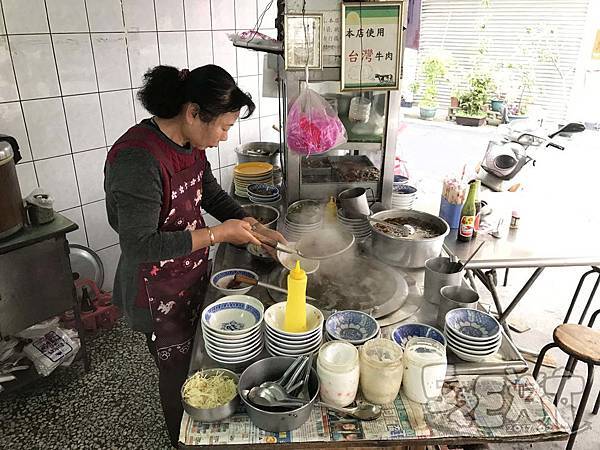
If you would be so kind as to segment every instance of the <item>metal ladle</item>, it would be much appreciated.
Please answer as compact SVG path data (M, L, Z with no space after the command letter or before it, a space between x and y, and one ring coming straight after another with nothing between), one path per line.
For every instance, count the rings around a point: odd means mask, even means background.
M291 408L294 409L305 405L311 402L286 395L284 398L278 399L273 398L267 390L262 390L259 388L253 388L245 394L250 401L258 406L271 407ZM381 406L367 403L361 403L352 408L345 408L318 401L316 404L346 416L368 421L377 419L381 414Z

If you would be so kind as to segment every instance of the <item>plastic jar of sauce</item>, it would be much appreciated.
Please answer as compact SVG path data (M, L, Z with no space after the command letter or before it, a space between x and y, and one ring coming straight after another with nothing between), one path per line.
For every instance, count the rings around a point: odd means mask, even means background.
M432 339L431 338L413 338L408 341L405 347L403 360L404 370L402 388L403 393L411 400L418 403L426 403L440 396L446 373L447 366L446 351L444 346L440 343Z
M355 399L359 383L359 356L358 351L352 344L342 341L331 341L324 344L319 351L317 362L317 372L320 382L320 394L321 398L324 402L339 406L344 407L352 403Z
M379 338L368 341L361 347L360 356L360 385L363 396L367 401L377 404L387 404L393 402L397 395L402 381L403 373L403 367L402 363L403 353L401 347L393 341L387 339Z

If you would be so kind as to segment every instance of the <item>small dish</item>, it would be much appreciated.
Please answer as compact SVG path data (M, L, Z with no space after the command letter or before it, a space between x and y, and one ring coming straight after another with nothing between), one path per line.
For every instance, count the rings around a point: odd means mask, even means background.
M240 284L240 287L227 287L233 282L235 275L242 275L255 280L258 280L258 276L255 272L245 269L235 268L219 271L211 276L211 284L215 289L227 295L244 294L248 293L252 289L253 285Z
M459 336L465 338L470 341L488 341L496 336L500 333L500 326L497 320L490 315L480 310L467 308L458 308L448 312L445 317L445 323L448 328Z
M440 331L434 327L425 324L417 323L410 323L408 324L401 325L394 329L391 334L392 340L402 347L404 349L409 340L416 337L426 337L435 340L440 343L445 347L447 344L446 339Z
M467 353L464 352L453 347L449 347L453 353L454 353L461 359L465 361L472 362L482 362L495 355L496 351L489 354L485 355L475 355Z
M248 185L247 189L248 193L257 198L271 198L279 196L280 192L278 188L272 185L261 183L252 184Z
M325 323L325 328L330 337L335 340L340 340L347 341L353 344L358 345L362 344L368 340L373 338L378 334L380 327L376 320L368 314L360 311L349 310L335 312L329 317Z
M202 313L202 325L220 334L227 335L236 335L245 334L259 327L263 320L263 312L264 308L261 302L257 299L253 297L245 295L230 295L223 298L205 308Z

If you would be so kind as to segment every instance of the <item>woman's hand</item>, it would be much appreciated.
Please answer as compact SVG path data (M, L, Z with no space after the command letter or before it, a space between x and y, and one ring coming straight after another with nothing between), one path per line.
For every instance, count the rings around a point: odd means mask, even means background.
M253 230L255 233L266 237L273 241L276 241L285 244L289 243L280 233L264 226L257 221L253 226ZM277 259L277 251L271 247L263 244L262 247L265 250L275 259Z
M257 245L261 245L260 241L252 235L252 226L247 221L234 219L230 219L217 226L211 227L214 235L216 243L223 242L231 243L235 245L243 245L248 243L252 243Z

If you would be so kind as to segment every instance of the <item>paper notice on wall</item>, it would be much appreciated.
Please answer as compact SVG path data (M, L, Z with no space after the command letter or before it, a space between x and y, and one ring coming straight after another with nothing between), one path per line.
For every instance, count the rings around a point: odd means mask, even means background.
M341 10L335 11L327 11L323 12L323 37L322 44L323 66L326 67L341 67Z

